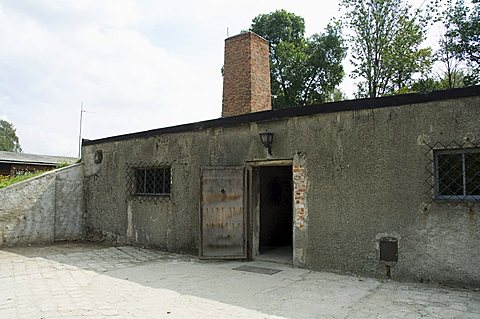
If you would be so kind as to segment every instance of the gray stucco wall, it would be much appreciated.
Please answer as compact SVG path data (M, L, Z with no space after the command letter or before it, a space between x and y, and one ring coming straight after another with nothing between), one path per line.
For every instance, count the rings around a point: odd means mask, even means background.
M77 164L58 171L56 175L55 186L55 227L54 238L56 241L75 240L82 240L84 237L84 213L83 164Z
M54 170L34 178L10 186L0 190L0 246L20 245L44 243L60 240L79 240L83 238L84 215L83 192L83 164L77 164L62 169Z
M305 248L305 266L311 269L383 277L386 269L379 261L378 239L388 234L399 239L399 260L392 272L395 279L457 283L480 286L480 237L479 204L439 205L432 201L432 193L426 182L433 168L425 154L431 150L424 144L462 142L468 139L480 143L480 97L459 99L375 109L321 114L217 128L91 145L83 148L85 171L86 218L90 236L111 236L137 244L155 246L169 251L197 253L199 228L200 170L202 166L217 165L244 165L252 159L267 159L267 155L259 140L258 133L266 129L275 133L272 158L291 159L298 153L304 154L308 181L308 224ZM171 163L173 172L172 200L165 203L126 201L126 163L150 162L154 161ZM103 150L103 162L95 165L93 158L96 150Z

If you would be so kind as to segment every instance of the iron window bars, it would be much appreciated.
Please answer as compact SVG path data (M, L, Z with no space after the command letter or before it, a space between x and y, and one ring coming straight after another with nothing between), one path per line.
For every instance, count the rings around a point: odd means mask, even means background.
M427 181L433 190L433 198L437 203L448 202L460 203L465 202L480 202L480 148L470 142L461 144L453 143L446 145L438 143L433 146L430 146L431 162L428 166L433 167L433 171Z
M436 195L436 199L457 200L480 200L480 149L465 149L459 150L434 151L435 165Z
M127 163L127 172L126 176L127 182L127 198L140 201L151 201L155 202L170 200L172 182L171 165L166 163L152 162L154 163Z

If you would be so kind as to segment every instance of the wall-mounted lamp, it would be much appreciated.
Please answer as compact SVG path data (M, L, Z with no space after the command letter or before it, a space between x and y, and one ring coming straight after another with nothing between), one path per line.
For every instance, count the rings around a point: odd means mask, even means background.
M272 149L273 137L274 134L270 132L266 131L264 132L259 133L262 143L267 150L269 155L272 155L271 150Z

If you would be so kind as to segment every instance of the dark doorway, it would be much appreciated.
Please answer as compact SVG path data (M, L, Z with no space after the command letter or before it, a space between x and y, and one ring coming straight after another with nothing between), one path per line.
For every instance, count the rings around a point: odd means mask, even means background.
M260 177L260 212L259 251L261 259L292 263L292 258L293 216L292 212L293 208L292 181L292 166L259 167Z

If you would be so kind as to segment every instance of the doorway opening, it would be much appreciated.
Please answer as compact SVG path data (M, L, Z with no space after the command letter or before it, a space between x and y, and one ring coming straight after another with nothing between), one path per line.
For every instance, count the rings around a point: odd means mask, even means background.
M257 259L286 263L292 264L293 248L293 219L292 166L266 166L258 168L259 176L259 214L258 254Z

